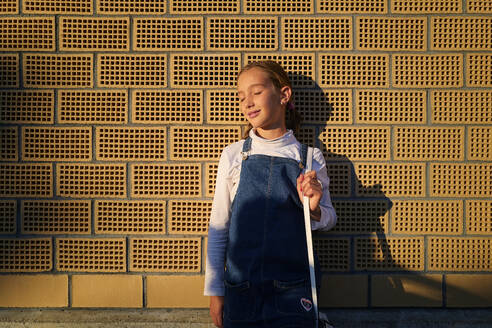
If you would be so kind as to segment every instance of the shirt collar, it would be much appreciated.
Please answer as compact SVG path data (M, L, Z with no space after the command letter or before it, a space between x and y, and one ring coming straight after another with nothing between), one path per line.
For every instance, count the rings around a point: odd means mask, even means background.
M273 146L277 147L284 146L294 143L295 143L296 139L291 129L287 129L286 133L283 135L277 138L273 139L266 139L261 137L256 134L256 128L252 128L249 132L249 135L255 143L258 143L267 146Z

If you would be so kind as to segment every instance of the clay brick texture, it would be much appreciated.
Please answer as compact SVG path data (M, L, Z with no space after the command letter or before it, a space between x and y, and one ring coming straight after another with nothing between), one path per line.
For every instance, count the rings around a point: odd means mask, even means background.
M267 59L278 61L290 75L295 107L303 118L297 140L322 150L330 182L329 189L339 222L331 231L312 234L323 274L322 291L318 297L320 308L426 307L449 308L492 307L492 8L490 0L439 1L365 0L222 0L41 0L3 0L0 11L0 308L208 308L209 298L203 295L209 224L220 156L224 147L242 139L247 122L239 107L235 75L247 63Z

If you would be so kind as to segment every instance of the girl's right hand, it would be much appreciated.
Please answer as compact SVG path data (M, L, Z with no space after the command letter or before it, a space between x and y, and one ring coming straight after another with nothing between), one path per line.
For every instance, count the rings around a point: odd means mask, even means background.
M210 296L210 314L212 318L213 322L216 326L216 327L221 328L223 327L223 322L222 318L223 318L224 296Z

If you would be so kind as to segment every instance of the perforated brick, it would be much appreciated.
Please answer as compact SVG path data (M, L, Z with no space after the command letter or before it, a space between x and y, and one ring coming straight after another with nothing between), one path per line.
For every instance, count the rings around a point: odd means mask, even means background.
M324 128L322 132L319 136L319 139L322 143L330 152L326 157L327 160L340 159L344 160L348 157L349 160L389 160L390 156L390 127L339 127L335 128Z
M306 144L309 146L314 147L316 143L317 137L316 131L315 127L311 126L309 126L301 125L296 137L299 142L302 143Z
M34 14L73 14L82 15L93 14L93 0L62 0L64 1L56 0L22 0L22 9L23 13Z
M1 71L0 87L8 87L6 88L15 87L19 87L19 73L20 69L19 64L19 54L0 54L0 73Z
M87 54L88 55L80 54L75 55L65 54L23 54L23 81L24 87L41 88L72 88L93 87L93 55Z
M471 238L461 237L434 237L428 239L427 256L429 270L448 271L492 271L491 253L492 249L491 245L492 239L488 238L479 238L475 237Z
M87 272L126 272L126 238L56 238L56 257L57 263L56 267L58 271Z
M389 90L355 90L356 99L355 103L356 109L356 123L381 124L421 124L427 121L426 91L408 90L403 91ZM407 110L411 107L411 111Z
M149 198L172 197L197 197L201 195L201 164L130 164L130 172L132 178L131 182L131 197L136 198Z
M21 232L25 234L89 234L91 231L91 205L90 200L48 200L44 201L30 200L23 200L21 203Z
M96 0L96 7L99 14L109 15L130 14L139 14L154 15L158 15L166 13L166 9L168 0L153 1L143 0Z
M59 90L58 93L58 101L57 122L62 123L97 124L120 124L127 123L128 101L128 94L127 90Z
M52 164L26 164L14 163L12 164L0 164L0 197L53 197L53 179Z
M31 160L42 161L89 161L92 157L92 132L90 127L22 127L22 159L27 161Z
M492 232L492 200L485 200L481 201L475 200L465 200L466 206L466 213L465 217L466 223L466 230L467 234L473 234L490 235Z
M205 175L206 187L205 196L208 197L213 197L215 192L215 186L217 177L218 167L218 162L214 163L205 163Z
M228 145L239 140L241 136L240 127L212 127L202 126L198 127L172 126L170 129L171 143L170 160L191 160L195 161L204 160L218 160L223 149Z
M199 15L216 13L219 14L240 14L240 0L223 0L219 2L212 0L170 0L170 13L173 14L201 14Z
M425 196L426 184L425 163L354 163L355 174L358 177L355 189L357 195L364 196L382 196L421 197Z
M19 3L18 5L19 0L4 0L0 5L0 14L18 14L19 12Z
M318 56L318 82L321 87L389 87L389 81L388 76L389 72L389 57L387 54L369 55L347 54L332 54L320 53Z
M466 54L466 66L467 86L476 87L492 87L492 74L490 69L492 66L492 54L488 53L482 54Z
M492 48L492 19L491 17L448 16L444 17L431 17L431 50L488 50Z
M54 94L53 90L0 90L0 121L3 123L21 123L54 124Z
M180 17L176 18L134 18L133 29L134 50L159 51L180 51L193 50L198 51L204 49L203 42L204 37L203 32L204 26L203 21L203 17L191 17L185 18Z
M357 48L361 50L407 51L421 51L426 50L427 38L427 21L426 17L387 17L366 16L362 17L358 17L356 21L356 29L358 32Z
M315 90L294 90L293 93L294 105L303 119L303 124L323 124L327 125L342 124L348 124L353 122L352 111L352 106L353 102L352 97L352 92L349 90L317 89Z
M287 1L275 0L245 0L244 5L244 12L247 14L253 14L260 13L264 14L268 13L277 15L278 14L314 14L314 4L312 0Z
M468 0L466 3L466 9L468 13L492 13L492 3L488 0Z
M326 165L327 170L327 174L330 179L330 185L329 187L331 197L346 197L351 194L352 182L352 167L351 163L333 163L327 162Z
M354 0L317 0L316 3L316 12L319 13L381 13L387 13L387 1L381 0L366 1Z
M388 231L389 202L376 200L368 200L355 201L334 201L332 202L337 214L337 223L327 234L365 234L376 233L380 234L387 233Z
M424 270L424 237L408 237L404 238L386 237L381 237L377 238L373 237L363 238L355 238L355 270L370 271L419 271Z
M69 51L73 50L82 51L93 51L106 50L119 51L129 51L130 33L129 31L130 21L129 17L120 17L116 18L106 17L60 17L59 24L59 46L61 51Z
M440 164L436 163L431 163L429 168L430 186L430 196L451 197L492 197L492 164L466 164L444 163Z
M229 125L232 124L247 124L247 120L241 111L239 101L237 95L237 90L230 89L232 90L206 90L206 114L208 123Z
M72 164L56 164L57 190L57 195L64 197L82 198L89 197L104 197L119 198L126 197L127 190L126 171L126 164L80 164L74 163Z
M111 87L128 88L139 87L156 88L167 87L167 54L154 54L150 55L146 54L99 54L97 57L97 75L99 87Z
M320 265L322 271L349 271L350 245L350 240L347 238L313 238L313 247L317 253Z
M353 48L352 29L352 17L281 17L281 22L282 48L288 50L349 50Z
M2 200L0 203L0 234L14 234L16 231L16 221L17 205L16 200Z
M174 200L169 201L168 210L169 215L168 217L169 233L174 234L185 234L187 235L192 234L207 235L210 216L211 214L212 200L194 200L190 201L184 200Z
M0 160L5 161L18 161L18 149L17 145L18 137L18 132L17 127L0 127Z
M463 56L460 54L444 54L426 55L422 54L402 55L396 54L392 56L392 82L394 87L425 87L429 88L442 87L459 87L463 86Z
M151 128L145 127L96 127L96 159L103 160L117 161L121 160L130 161L145 161L166 160L167 140L165 127L155 127Z
M243 16L239 17L208 17L206 25L207 37L207 49L212 50L274 50L278 49L278 19L273 17L247 17Z
M431 91L432 123L449 124L492 124L492 112L489 105L492 104L492 91L483 91L453 90L449 91L445 90Z
M153 201L146 201L124 200L120 201L108 200L95 200L95 232L102 234L162 234L166 233L166 202L161 200Z
M191 124L199 124L203 123L203 91L199 90L132 90L132 107L133 111L132 118L133 122L137 123L156 124L182 123Z
M130 238L130 271L153 272L201 272L201 238Z
M0 17L0 32L2 36L0 39L0 51L55 51L55 17Z
M393 138L394 142L393 149L393 155L395 160L412 160L438 161L451 160L462 161L464 158L464 127L454 127L450 128L442 127L426 127L421 126L417 127L394 127L393 132Z
M35 272L50 271L52 268L52 242L51 238L36 238L30 239L11 238L7 239L0 239L0 272Z
M289 77L293 88L300 88L302 87L311 88L315 86L315 53L304 53L300 54L296 53L287 53L283 52L279 53L273 53L269 52L267 53L249 53L244 55L244 66L252 62L266 60L273 60L280 64L285 70Z
M404 0L391 0L391 12L394 13L422 14L427 13L458 13L462 12L462 2L459 0L414 0L410 1Z
M240 54L223 54L219 55L209 54L171 54L171 58L170 62L171 68L171 88L191 88L196 87L219 88L231 88L236 86L236 76L240 69L241 59Z
M492 161L492 127L488 128L484 127L469 127L467 133L467 147L468 159L473 160Z
M463 205L462 201L454 200L441 200L437 201L425 200L412 201L402 200L393 200L391 219L392 233L399 234L407 234L411 235L422 234L461 234L463 230Z

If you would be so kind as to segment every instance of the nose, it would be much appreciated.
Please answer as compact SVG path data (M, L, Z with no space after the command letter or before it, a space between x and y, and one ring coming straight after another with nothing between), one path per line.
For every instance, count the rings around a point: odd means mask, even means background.
M254 101L253 103L252 97L248 97L250 96L246 97L245 102L245 104L246 108L250 108L250 107L254 106Z

